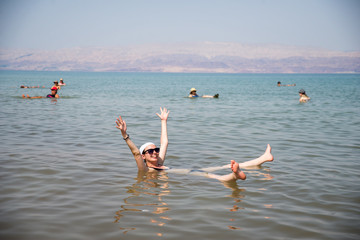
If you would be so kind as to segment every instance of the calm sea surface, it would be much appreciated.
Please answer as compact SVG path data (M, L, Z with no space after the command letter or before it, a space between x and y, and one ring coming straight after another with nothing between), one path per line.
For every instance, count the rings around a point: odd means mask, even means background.
M1 134L0 157L0 239L51 239L56 240L111 239L360 239L360 75L342 74L325 75L307 74L184 74L146 73L10 72L2 71L0 75L0 130ZM139 146L148 140L159 144L160 133L159 106L170 109L168 124L169 145L166 165L175 168L197 168L224 165L234 159L240 162L253 159L264 153L267 143L271 145L275 160L257 169L244 170L248 179L228 186L209 178L163 172L156 175L139 175L133 157L115 125L116 116L121 115L127 121L129 137ZM67 85L59 91L60 99L21 99L22 94L47 96L53 81L61 77ZM219 99L185 99L191 87L197 88L199 94L221 94ZM298 92L303 87L312 100L300 105ZM276 87L277 80L287 84L296 83L296 87ZM21 89L19 85L42 86L47 88ZM217 172L224 175L230 172L225 169Z

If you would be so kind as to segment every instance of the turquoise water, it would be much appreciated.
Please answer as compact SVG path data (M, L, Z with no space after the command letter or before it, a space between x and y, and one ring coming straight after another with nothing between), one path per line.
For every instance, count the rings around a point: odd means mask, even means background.
M0 74L0 128L1 134L0 163L0 235L1 239L228 239L359 239L360 167L360 75L342 74L325 75L307 74L178 74L156 73L2 72ZM216 180L198 176L167 173L146 176L138 175L135 162L115 125L116 117L121 114L127 122L129 134L137 146L149 140L159 144L160 122L156 114L161 106L170 109L168 124L169 144L166 165L175 168L197 168L224 165L234 159L240 162L261 156L269 142L276 160L257 169L244 170L247 180L226 187ZM67 85L59 91L60 99L21 99L22 94L47 96L53 81L61 77ZM186 99L191 86L197 88L199 94L220 94L220 99ZM299 88L304 88L312 99L303 105L298 102ZM277 80L287 84L296 83L296 87L276 87ZM42 86L47 88L19 89L19 85ZM229 170L220 170L218 174L228 174Z

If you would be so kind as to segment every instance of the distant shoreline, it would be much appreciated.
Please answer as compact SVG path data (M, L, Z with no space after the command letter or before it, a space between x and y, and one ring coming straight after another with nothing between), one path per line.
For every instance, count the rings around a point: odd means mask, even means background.
M349 75L359 75L360 73L360 72L344 72L322 73L314 73L310 72L306 73L274 73L270 72L266 73L245 73L247 72L239 73L230 73L208 72L162 72L140 71L89 71L65 70L67 71L61 70L22 70L2 69L0 67L0 72L33 72L60 73L77 73L75 72L82 73L132 73L161 74L161 73L168 74L220 74L218 75L225 74L233 75L240 74L238 75L245 74L250 74L248 75L255 74L261 74L288 75L297 75L295 74L311 75L315 74L322 75L342 75L340 74Z
M18 50L1 49L0 70L15 70L42 71L119 72L130 72L203 73L307 73L311 74L318 73L360 73L360 51L347 52L322 49L280 45L250 45L235 43L201 42L202 43L160 44L141 45L122 47L106 47L73 48L54 50Z

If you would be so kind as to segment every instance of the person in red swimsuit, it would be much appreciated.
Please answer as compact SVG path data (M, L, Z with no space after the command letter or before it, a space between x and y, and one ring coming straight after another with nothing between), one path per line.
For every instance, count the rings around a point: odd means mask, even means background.
M25 96L23 93L22 97L25 98L35 99L38 98L59 98L59 94L58 96L57 91L58 89L56 87L52 87L51 90L51 94L49 94L45 97L41 96L35 96L31 97L28 95Z

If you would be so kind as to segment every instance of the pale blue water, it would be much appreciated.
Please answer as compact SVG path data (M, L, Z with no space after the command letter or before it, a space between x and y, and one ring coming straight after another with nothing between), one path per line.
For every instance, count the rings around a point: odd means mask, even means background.
M327 75L304 74L194 74L138 73L11 72L2 71L0 75L0 130L1 134L0 157L0 239L252 239L359 239L360 187L360 75L341 74ZM159 145L160 121L155 114L161 107L166 107L171 111L168 123L169 144L166 165L175 168L195 168L224 165L234 159L241 162L261 156L268 142L272 147L275 162L265 163L260 169L244 170L248 178L228 188L216 180L198 176L163 173L146 177L137 175L136 163L115 125L116 118L120 113L127 122L129 135L138 146L150 140ZM63 77L66 84L58 93L62 98L55 101L48 99L22 99L21 94L47 96L53 81ZM191 87L197 88L199 94L220 94L220 99L185 99ZM299 88L304 88L312 99L303 105L298 102ZM45 85L45 89L19 89L20 85ZM287 84L297 83L297 87L276 87L277 80ZM218 174L228 174L229 170L221 170Z

